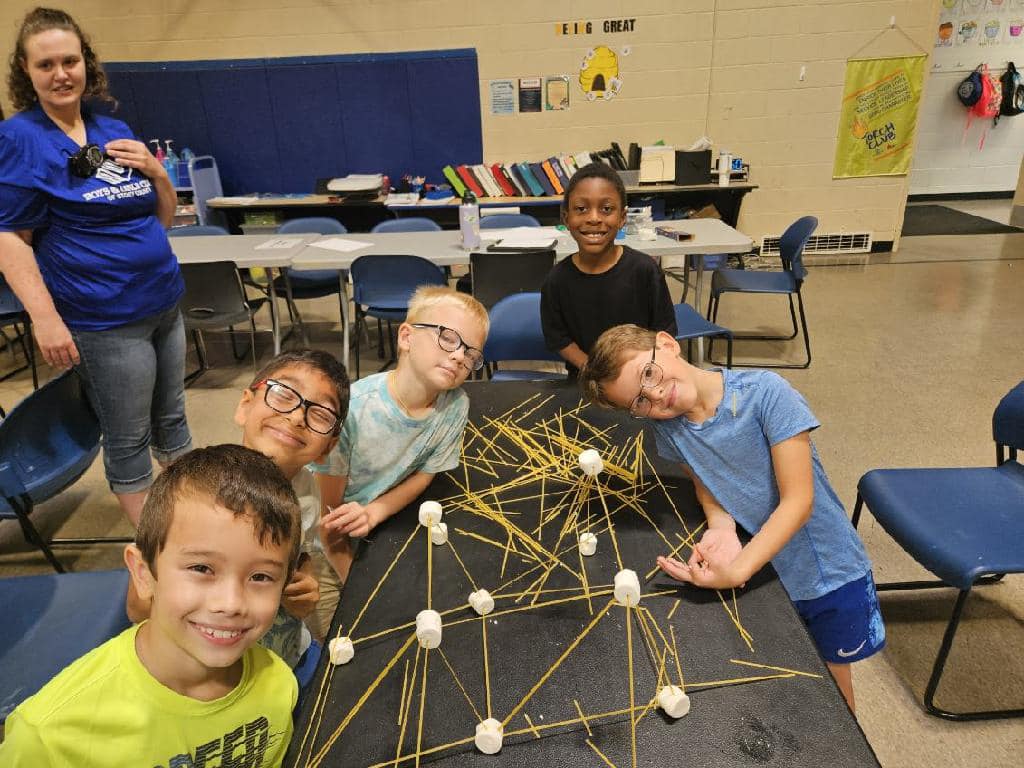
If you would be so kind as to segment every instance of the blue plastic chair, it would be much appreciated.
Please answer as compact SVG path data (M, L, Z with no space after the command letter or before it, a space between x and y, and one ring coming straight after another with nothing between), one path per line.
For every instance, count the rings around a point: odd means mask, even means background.
M193 157L189 162L188 168L193 190L193 199L199 225L221 225L226 224L226 217L222 212L209 208L207 202L210 198L219 197L224 194L218 167L214 158L208 155Z
M567 374L523 369L498 369L498 363L509 361L520 361L531 360L563 362L561 357L546 347L542 329L540 312L541 294L533 291L509 295L499 301L489 310L490 328L483 351L490 378L495 381L510 380L532 380L565 379Z
M299 270L290 268L282 271L282 275L274 280L275 289L285 295L291 321L299 327L304 345L308 345L308 338L295 300L312 299L337 294L339 302L340 319L343 327L346 321L347 291L345 285L347 274L344 270ZM347 234L347 230L338 220L327 217L304 217L286 221L277 228L277 234L304 234L337 235Z
M808 368L811 361L811 351L805 311L801 293L801 288L807 273L802 263L803 248L818 225L817 217L806 216L799 219L788 227L781 237L780 252L783 271L744 270L728 268L717 269L713 274L707 317L716 323L721 296L726 293L785 294L788 298L793 332L789 335L747 335L733 334L736 340L786 341L795 339L799 332L793 298L796 294L807 359L801 364L755 364L760 368ZM712 358L709 345L708 359ZM747 365L737 367L752 367Z
M933 701L969 595L974 585L991 583L1010 573L1024 573L1024 469L1016 453L1024 448L1024 380L1002 398L993 415L993 435L997 446L996 467L919 469L875 469L860 478L852 522L857 526L864 505L902 548L940 580L886 583L877 585L878 590L899 590L953 587L959 592L924 694L924 706L930 714L953 720L976 720L1024 716L1024 708L967 712L954 712L937 707Z
M4 278L0 274L0 328L13 326L15 335L14 339L10 339L3 333L4 341L10 347L13 358L15 342L19 343L25 356L26 363L7 372L0 376L0 381L7 380L30 367L34 389L38 389L38 374L36 364L30 317L17 297Z
M407 312L409 299L417 288L424 285L448 285L442 269L428 260L417 256L407 255L366 255L357 258L351 265L350 272L353 284L353 299L356 310L356 326L354 335L356 340L356 379L360 378L360 326L365 326L365 318L370 317L387 322L390 347L390 357L379 370L384 371L397 360L394 338L391 333L391 322L404 320Z
M731 330L715 324L703 317L690 305L686 303L674 304L674 310L677 328L675 339L687 342L687 358L693 360L692 344L694 339L724 337L727 344L727 353L726 368L732 368L732 354L733 336Z
M393 219L380 222L373 227L371 231L373 233L427 232L432 231L441 231L441 226L431 219L424 217L411 217L407 218Z
M128 583L128 570L49 574L0 579L0 719L3 723L17 705L38 691L71 662L127 629L131 625L125 611L125 599Z
M0 424L0 519L17 519L27 542L39 548L57 573L65 570L51 550L52 545L89 544L107 541L131 541L126 538L44 540L31 521L33 506L55 496L76 482L92 464L100 449L100 425L86 397L83 383L74 371L68 371L50 381L23 399Z
M522 227L539 227L540 223L536 218L528 214L499 213L480 217L480 229L492 229Z

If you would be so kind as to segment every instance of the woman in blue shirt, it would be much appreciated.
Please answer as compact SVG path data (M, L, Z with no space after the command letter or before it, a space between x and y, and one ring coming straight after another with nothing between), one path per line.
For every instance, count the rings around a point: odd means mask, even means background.
M192 447L184 410L184 330L177 304L183 292L183 282L165 233L173 218L177 195L163 167L122 121L93 113L82 101L84 96L109 100L106 78L89 42L73 19L63 11L37 8L24 17L8 75L9 96L18 113L0 124L0 269L32 318L37 342L47 363L58 368L76 367L84 379L103 431L105 475L124 513L135 525L153 473L150 452L164 465Z

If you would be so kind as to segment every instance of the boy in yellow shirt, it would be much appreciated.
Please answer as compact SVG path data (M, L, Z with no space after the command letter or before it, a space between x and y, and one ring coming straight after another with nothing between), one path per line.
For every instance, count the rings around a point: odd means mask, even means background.
M85 768L90 766L236 764L260 768L281 766L292 732L291 712L297 697L297 682L287 664L256 643L272 624L300 549L300 513L295 493L270 458L242 446L222 445L192 451L174 462L153 484L143 508L135 544L126 546L125 559L139 596L151 602L150 617L77 660L16 709L7 720L6 739L0 747L0 763L5 766Z

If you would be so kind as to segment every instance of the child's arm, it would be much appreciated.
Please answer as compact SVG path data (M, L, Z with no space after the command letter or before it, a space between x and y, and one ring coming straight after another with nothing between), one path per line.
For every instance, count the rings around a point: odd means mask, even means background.
M577 368L581 370L588 360L588 355L574 342L557 351L559 355L568 362Z
M687 563L668 557L657 557L657 564L668 574L678 580L692 582L690 571L706 561L713 561L717 563L729 563L737 557L742 548L736 533L736 525L734 520L685 464L683 469L693 482L697 498L707 520L707 528L698 545L694 546L692 554Z
M343 504L329 511L321 521L322 530L328 533L329 539L341 534L360 537L366 536L371 530L409 504L427 488L434 477L433 473L415 472L365 506L355 502Z
M780 497L779 504L755 535L731 562L720 561L710 555L700 559L679 578L701 587L716 588L734 587L743 584L776 555L811 516L813 501L813 476L809 433L805 431L771 447L772 462Z

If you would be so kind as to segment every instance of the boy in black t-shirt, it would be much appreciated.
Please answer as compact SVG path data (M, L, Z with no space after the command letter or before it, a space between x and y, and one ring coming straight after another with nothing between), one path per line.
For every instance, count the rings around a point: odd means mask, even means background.
M578 252L556 264L548 276L542 289L541 318L546 345L566 360L570 375L574 377L585 363L592 344L608 328L627 323L676 335L676 326L673 307L663 273L652 258L629 247L615 244L615 236L626 221L626 192L619 175L610 167L601 163L593 163L578 170L568 182L562 206L562 219L578 246Z

